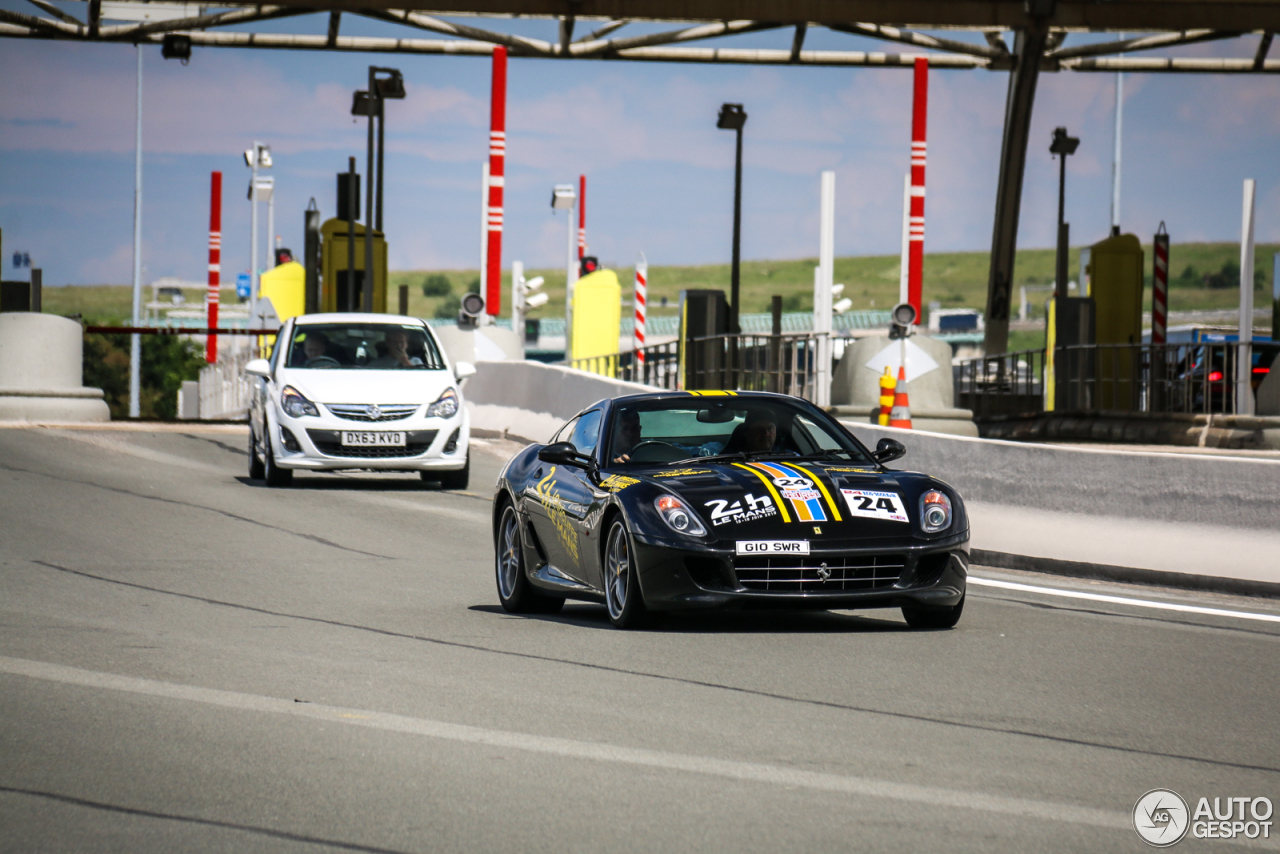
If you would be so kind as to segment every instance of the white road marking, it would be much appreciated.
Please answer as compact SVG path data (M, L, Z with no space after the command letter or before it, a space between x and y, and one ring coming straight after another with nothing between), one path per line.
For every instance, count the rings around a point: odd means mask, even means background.
M967 582L975 585L1094 601L1173 611L1280 623L1280 615L1247 612L1187 605L1149 600L1076 591L983 578L970 575Z
M803 770L781 766L635 748L464 725L360 709L330 706L85 670L57 664L0 656L0 672L51 682L204 704L237 710L284 715L445 740L583 760L641 766L777 786L796 787L861 797L876 797L929 805L1088 825L1113 830L1129 830L1131 817L1124 813L1088 807Z

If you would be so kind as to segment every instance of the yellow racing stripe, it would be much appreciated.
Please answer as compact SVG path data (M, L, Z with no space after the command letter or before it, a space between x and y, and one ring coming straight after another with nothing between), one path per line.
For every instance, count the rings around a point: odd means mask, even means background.
M771 495L782 516L784 522L791 522L784 502L772 483L762 472L749 466L739 463L734 463L733 465L751 473L761 480Z

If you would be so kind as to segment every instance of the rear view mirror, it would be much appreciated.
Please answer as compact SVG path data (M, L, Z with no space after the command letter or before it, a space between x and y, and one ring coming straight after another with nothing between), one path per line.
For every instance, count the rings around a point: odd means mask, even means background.
M270 378L270 364L268 360L264 359L255 359L248 362L245 366L244 370L246 374L257 377L266 378Z
M579 453L574 445L569 442L558 442L546 446L540 449L537 456L540 461L583 468L587 466L589 458Z
M735 413L729 408L723 405L719 405L698 412L696 416L696 420L701 423L725 423L735 420Z
M873 457L878 463L884 463L898 459L904 456L906 452L905 446L900 442L894 439L888 438L883 438L878 441Z
M476 374L477 370L473 363L463 361L457 361L454 366L454 374L456 379L460 382Z

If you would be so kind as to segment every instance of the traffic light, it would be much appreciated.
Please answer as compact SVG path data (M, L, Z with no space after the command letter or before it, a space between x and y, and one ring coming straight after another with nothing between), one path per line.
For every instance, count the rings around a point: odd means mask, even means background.
M484 313L485 301L479 293L469 293L463 296L458 317L458 329L475 329L478 325L478 318Z
M584 277L600 269L600 265L597 256L584 256L580 262L580 277Z

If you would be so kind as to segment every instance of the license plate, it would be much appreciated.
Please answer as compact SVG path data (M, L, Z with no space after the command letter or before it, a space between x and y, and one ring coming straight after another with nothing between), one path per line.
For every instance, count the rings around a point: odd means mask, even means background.
M385 446L402 447L406 445L406 435L404 431L384 432L354 431L342 431L342 446L365 446L380 447Z
M809 541L805 540L792 541L774 540L766 540L762 541L736 541L736 554L741 555L776 554L791 554L806 555L810 554Z

